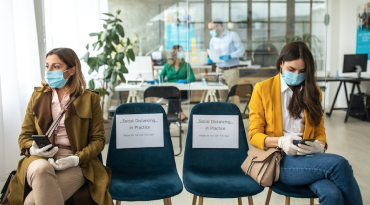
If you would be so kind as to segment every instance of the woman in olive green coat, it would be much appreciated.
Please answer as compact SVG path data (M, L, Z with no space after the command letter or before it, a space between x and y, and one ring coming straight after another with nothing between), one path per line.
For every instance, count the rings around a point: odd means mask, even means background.
M43 82L43 86L35 89L29 102L19 138L19 145L21 152L25 157L19 161L15 177L10 184L10 193L8 198L11 205L32 204L63 204L67 198L62 198L72 194L82 185L80 184L75 188L76 184L62 187L57 187L58 193L46 194L44 189L41 194L36 189L40 187L46 187L54 183L54 187L60 185L57 180L61 173L68 173L63 175L63 183L74 183L74 181L80 181L79 183L87 183L92 200L98 204L110 205L114 203L108 191L111 177L110 169L103 166L97 156L103 149L105 144L105 139L102 112L100 105L100 98L97 93L86 90L86 84L83 77L79 60L77 56L73 50L66 48L58 48L50 51L47 55L47 63L45 77L47 82ZM49 140L55 147L50 151L46 151L46 147L40 148L35 144L31 135L44 135L47 131L55 118L55 112L52 103L58 100L62 102L72 96L77 96L75 100L70 104L62 120L65 128L64 133L67 139L63 139L71 146L59 146L55 138L61 133L58 128ZM48 169L47 174L40 175L41 180L34 176L36 172L29 174L32 163L36 163L36 161L44 165L32 169ZM76 176L68 176L69 170L77 170L77 174L82 172L81 179L76 179ZM53 159L62 151L71 154ZM63 189L74 189L69 195L63 192ZM27 193L30 185L33 190L29 194ZM50 176L53 180L45 181ZM60 77L58 80L56 73ZM37 182L30 182L40 180Z

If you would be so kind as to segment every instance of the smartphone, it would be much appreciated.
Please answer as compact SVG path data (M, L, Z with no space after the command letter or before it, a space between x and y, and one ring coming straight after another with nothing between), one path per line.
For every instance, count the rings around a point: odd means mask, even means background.
M35 141L39 148L45 147L46 146L50 144L51 144L47 136L45 135L32 135L34 141ZM54 148L52 147L47 150L48 151L49 151Z
M306 142L308 141L313 142L317 139L303 139L299 141L298 144L302 144L307 145Z

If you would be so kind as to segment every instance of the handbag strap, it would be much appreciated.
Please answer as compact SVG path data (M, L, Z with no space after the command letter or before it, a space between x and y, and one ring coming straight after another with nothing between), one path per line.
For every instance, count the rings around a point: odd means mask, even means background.
M66 112L69 105L74 101L76 97L74 95L69 101L62 109L55 120L54 120L52 124L48 130L45 135L48 137L50 136L53 131L58 125L62 117Z
M281 149L280 152L276 152L275 154L277 155L276 160L276 167L275 171L276 170L274 182L278 181L279 180L280 170L280 162L284 156L284 153Z

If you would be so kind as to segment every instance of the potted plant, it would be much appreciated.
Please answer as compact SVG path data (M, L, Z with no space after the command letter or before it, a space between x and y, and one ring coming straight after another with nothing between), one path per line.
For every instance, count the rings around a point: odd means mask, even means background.
M305 43L311 51L314 57L316 67L317 69L317 65L318 57L319 59L322 55L320 50L320 46L319 46L321 42L319 38L317 36L307 33L306 33L301 36L297 35L290 38L286 37L287 38L282 39L282 41L287 43L295 41L301 41Z
M100 32L90 33L89 36L96 38L96 42L92 43L90 47L88 43L86 46L87 51L81 59L86 62L89 67L88 75L93 75L92 79L88 81L88 89L99 92L101 99L101 107L104 112L104 108L105 98L114 92L114 85L118 77L119 77L122 82L126 82L123 74L128 72L123 59L126 58L128 63L131 61L135 61L135 55L133 49L134 46L128 37L124 42L125 33L121 24L122 20L118 18L120 11L118 9L115 15L108 13L102 13L108 17L102 20L106 22L103 25L104 30ZM108 129L110 132L110 125L107 125L106 134ZM103 70L103 76L99 74L102 68ZM99 82L99 86L96 86L95 82Z

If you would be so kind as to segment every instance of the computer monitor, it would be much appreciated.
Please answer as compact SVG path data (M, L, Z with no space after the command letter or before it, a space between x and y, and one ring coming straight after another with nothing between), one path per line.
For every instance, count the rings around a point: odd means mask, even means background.
M368 54L348 54L344 55L343 69L343 73L356 72L366 72L367 68ZM361 67L361 71L360 69Z
M151 55L153 61L155 65L162 65L163 63L163 59L162 52L160 51L153 51Z
M130 63L128 63L126 57L124 60L127 70L128 68L128 73L126 74L124 74L124 76L126 80L129 79L133 80L136 79L142 79L146 81L150 81L153 80L152 67L151 57L149 56L136 56L135 59L135 61L130 61Z

